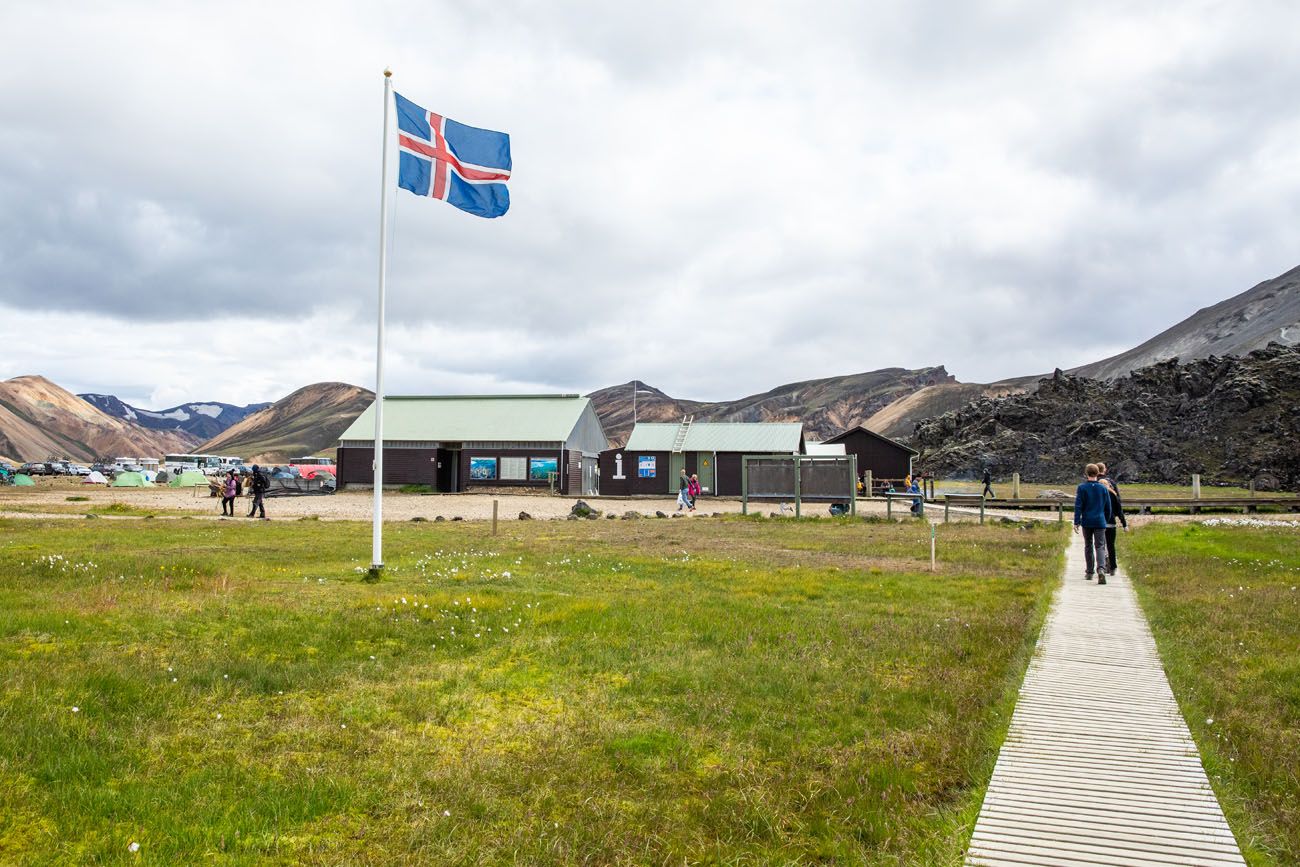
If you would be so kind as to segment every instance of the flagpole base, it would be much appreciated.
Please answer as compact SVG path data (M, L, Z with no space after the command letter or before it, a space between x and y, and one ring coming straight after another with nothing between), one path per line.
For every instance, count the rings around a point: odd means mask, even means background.
M376 583L381 579L384 567L383 564L376 564L370 566L366 573L364 580L367 583Z

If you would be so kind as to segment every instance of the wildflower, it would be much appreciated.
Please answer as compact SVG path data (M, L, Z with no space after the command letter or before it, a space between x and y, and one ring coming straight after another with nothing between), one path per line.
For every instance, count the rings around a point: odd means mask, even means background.
M219 711L216 715L216 720L220 720L224 717L223 716Z
M1214 721L1212 717L1206 719L1206 723L1207 725L1211 725L1215 722Z
M449 810L444 810L443 812L443 816L446 817L450 817L451 814L450 814Z
M71 710L74 714L79 712L79 707L77 706L72 706Z
M138 852L140 848L140 844L137 842L133 842L128 846L128 850L133 853Z

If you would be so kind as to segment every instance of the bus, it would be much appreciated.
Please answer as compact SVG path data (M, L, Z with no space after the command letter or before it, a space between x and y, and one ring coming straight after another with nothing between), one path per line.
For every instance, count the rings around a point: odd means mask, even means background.
M222 469L220 457L215 455L201 454L168 454L163 457L163 468L170 472L183 472L187 470L200 472L206 474L218 473Z
M334 475L338 474L336 466L330 457L309 456L290 459L289 466L297 469L301 474L303 478L311 478L322 472Z

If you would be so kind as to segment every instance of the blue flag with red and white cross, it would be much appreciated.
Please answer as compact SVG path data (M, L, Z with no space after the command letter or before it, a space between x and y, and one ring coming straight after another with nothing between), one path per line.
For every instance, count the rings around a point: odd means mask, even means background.
M486 218L503 216L509 209L509 193L506 185L511 173L510 143L508 134L469 126L433 113L394 93L396 100L399 158L398 186L415 194L443 200L469 213Z

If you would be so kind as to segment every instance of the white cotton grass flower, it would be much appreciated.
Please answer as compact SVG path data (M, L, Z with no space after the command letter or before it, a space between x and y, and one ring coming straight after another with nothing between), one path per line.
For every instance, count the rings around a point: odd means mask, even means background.
M128 847L128 851L133 853L138 852L140 848L140 844L137 842L132 842Z
M450 814L451 815L449 810L444 810L443 812L443 816L446 817L450 817Z
M219 720L223 719L223 715L219 712L217 713L216 714L216 719Z
M1214 723L1214 719L1211 717L1206 719L1206 723L1207 725L1211 725Z
M74 713L78 713L81 709L77 706L72 706L71 708L71 712Z

